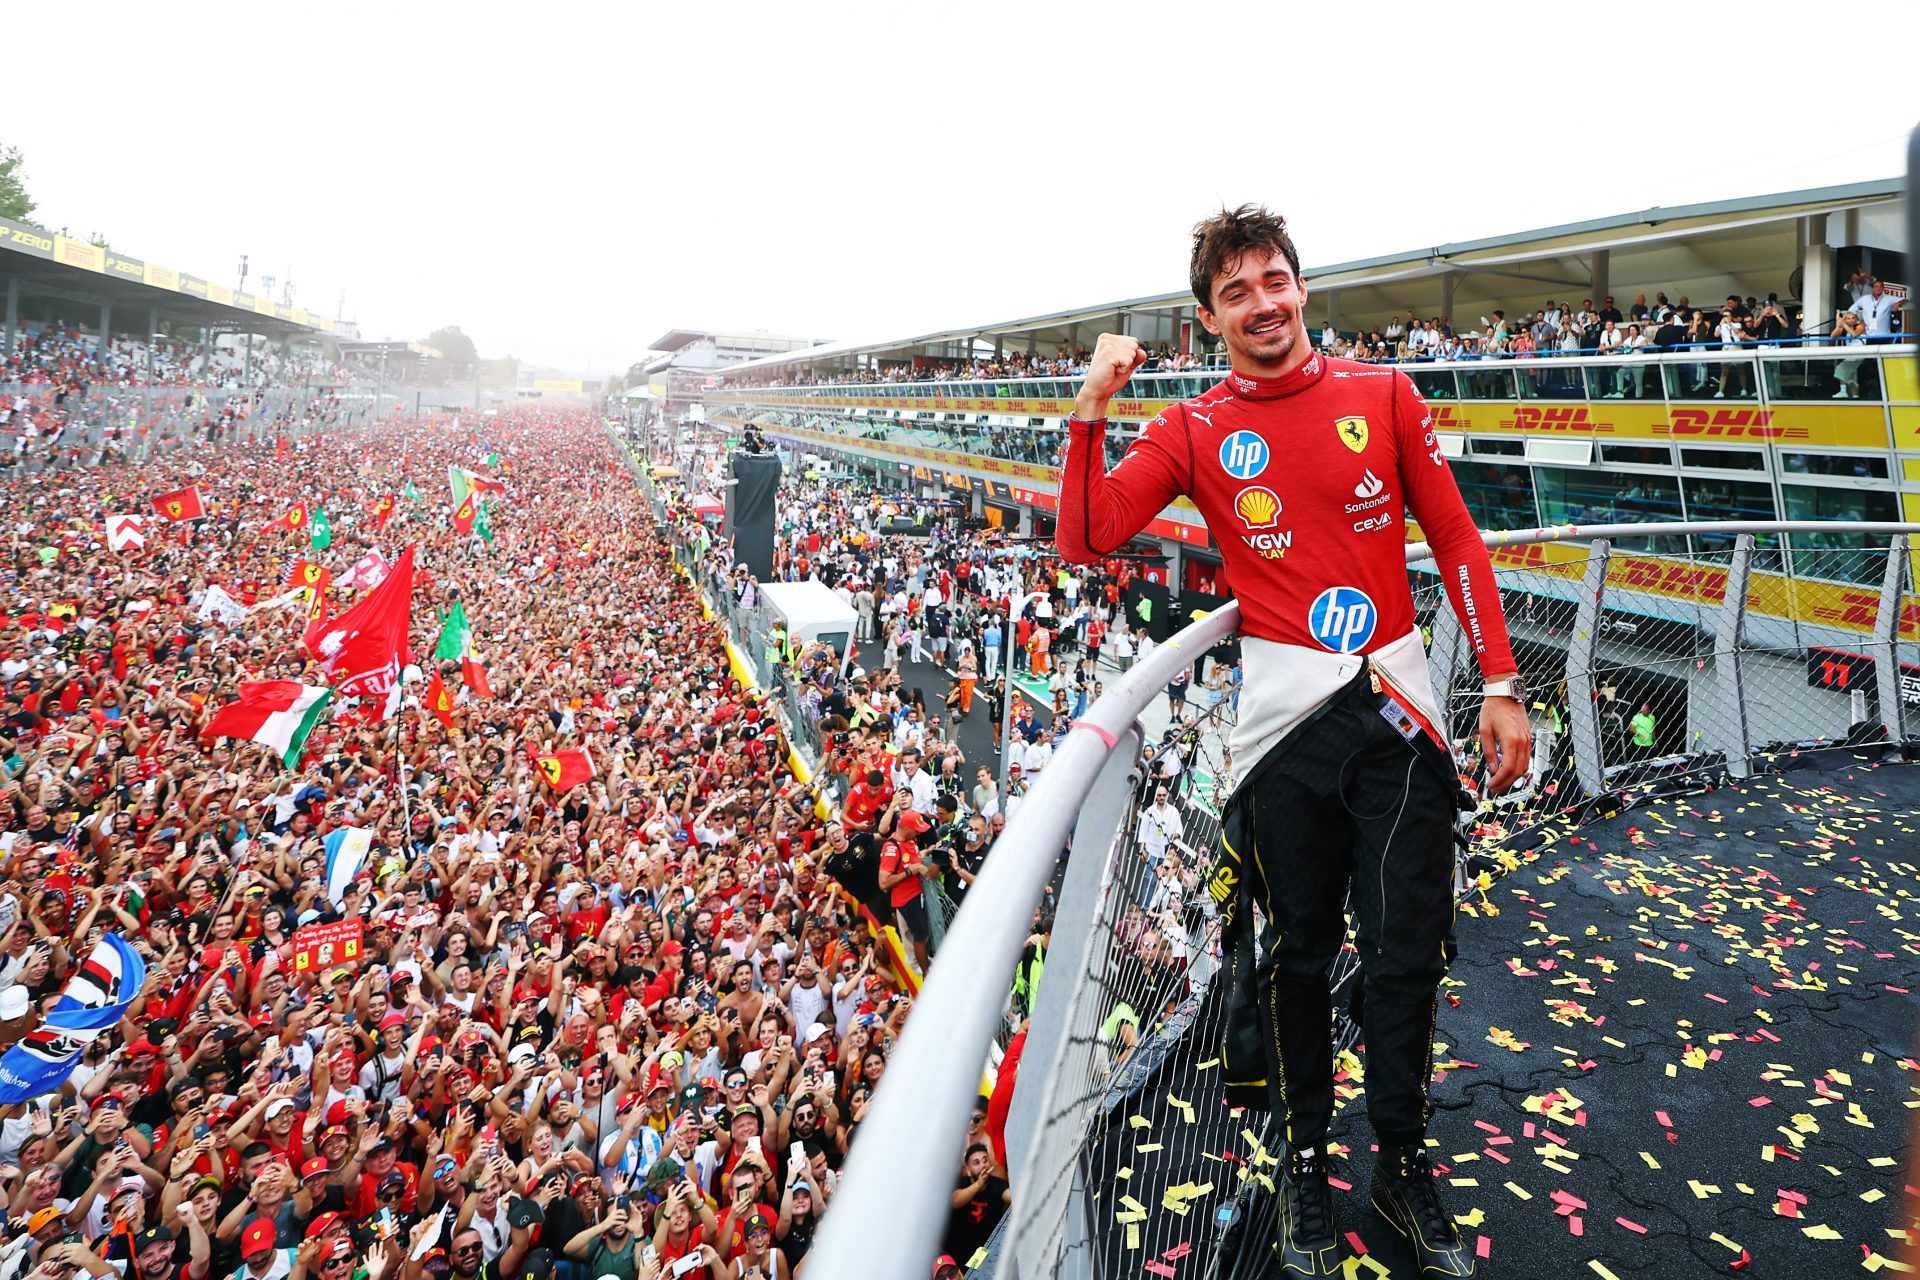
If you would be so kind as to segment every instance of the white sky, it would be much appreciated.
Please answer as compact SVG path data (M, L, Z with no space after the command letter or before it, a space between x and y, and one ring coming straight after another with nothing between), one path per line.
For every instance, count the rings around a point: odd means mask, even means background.
M250 289L292 267L297 304L332 315L342 290L366 337L418 338L444 323L460 323L482 350L587 373L623 368L670 326L714 327L869 340L1180 289L1190 225L1223 203L1260 200L1286 215L1308 266L1638 209L1899 174L1920 91L1907 61L1920 43L1920 4L1859 2L1828 10L1769 3L1499 8L1496 22L1447 16L1485 6L1329 4L1323 17L1291 4L935 3L429 4L89 5L79 28L37 11L63 39L90 32L84 54L19 47L9 59L0 142L23 148L39 222L107 235L116 249L231 285L246 252Z

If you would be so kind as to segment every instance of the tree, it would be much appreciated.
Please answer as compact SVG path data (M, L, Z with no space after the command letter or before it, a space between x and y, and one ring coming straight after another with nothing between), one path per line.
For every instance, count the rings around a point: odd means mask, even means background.
M424 340L425 344L436 349L451 368L465 376L470 374L478 360L477 348L471 339L456 325L436 329Z
M27 220L37 206L26 190L21 172L25 160L18 148L0 146L0 216L16 220Z

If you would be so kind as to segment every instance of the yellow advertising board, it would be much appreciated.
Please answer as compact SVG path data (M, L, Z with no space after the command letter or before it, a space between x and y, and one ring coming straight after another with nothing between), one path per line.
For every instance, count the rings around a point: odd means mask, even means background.
M1612 401L1570 402L1464 401L1432 404L1433 428L1454 432L1583 437L1600 439L1669 441L1685 444L1757 443L1844 448L1888 448L1887 411L1879 405L1818 402L1781 405L1733 404L1675 405ZM804 397L754 392L740 394L739 399L752 405L820 410L857 407L878 408L904 413L924 411L1062 417L1072 413L1072 400L945 399L888 399L854 396ZM1108 416L1122 420L1146 420L1166 409L1170 400L1112 401ZM1909 410L1908 436L1920 440L1920 410ZM1895 410L1897 428L1903 410Z
M258 314L271 317L276 315L276 306L270 299L256 297L251 300L253 310Z
M1750 612L1864 633L1874 630L1879 601L1878 587L1790 577L1757 571L1750 576L1747 603ZM1628 591L1675 600L1699 607L1718 607L1725 599L1728 570L1722 566L1658 557L1615 554L1608 562L1608 591ZM1527 570L1575 580L1583 578L1590 551L1586 543L1544 543L1524 546L1495 547L1490 552L1495 569ZM1920 600L1907 596L1902 602L1901 637L1920 638Z
M101 273L106 271L106 250L102 247L60 235L55 235L53 258L63 264Z
M233 306L236 302L237 295L235 290L229 287L209 281L206 286L206 295L208 300L222 305Z
M164 267L150 262L143 265L144 282L150 286L175 291L180 291L180 273L175 269Z
M583 382L578 380L536 379L533 383L533 389L541 393L580 394L583 390Z
M1819 403L1784 405L1677 405L1603 402L1589 403L1457 402L1431 405L1432 425L1436 430L1466 433L1662 441L1691 444L1752 443L1883 449L1889 446L1885 411L1879 405Z

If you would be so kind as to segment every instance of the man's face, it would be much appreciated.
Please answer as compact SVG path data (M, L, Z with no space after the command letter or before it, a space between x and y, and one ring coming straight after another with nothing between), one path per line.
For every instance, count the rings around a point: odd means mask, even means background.
M484 1260L481 1237L478 1231L469 1229L455 1236L451 1252L453 1271L462 1276L474 1276L480 1269Z
M1282 364L1304 338L1302 311L1309 293L1283 253L1250 250L1217 274L1211 285L1212 306L1197 309L1205 329L1224 339L1234 359L1256 369L1273 369Z
M140 1274L144 1276L155 1276L164 1275L168 1269L173 1251L172 1241L160 1240L143 1248L138 1252L137 1259Z

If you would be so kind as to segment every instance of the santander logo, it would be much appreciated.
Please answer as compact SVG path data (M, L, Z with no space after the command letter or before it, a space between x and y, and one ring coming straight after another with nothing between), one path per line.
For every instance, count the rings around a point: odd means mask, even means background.
M1354 495L1359 501L1345 504L1346 512L1357 514L1386 504L1393 499L1383 482L1368 469L1353 490Z
M1362 481L1355 486L1354 491L1355 496L1362 499L1372 498L1380 493L1384 487L1383 483L1369 469L1364 473Z

